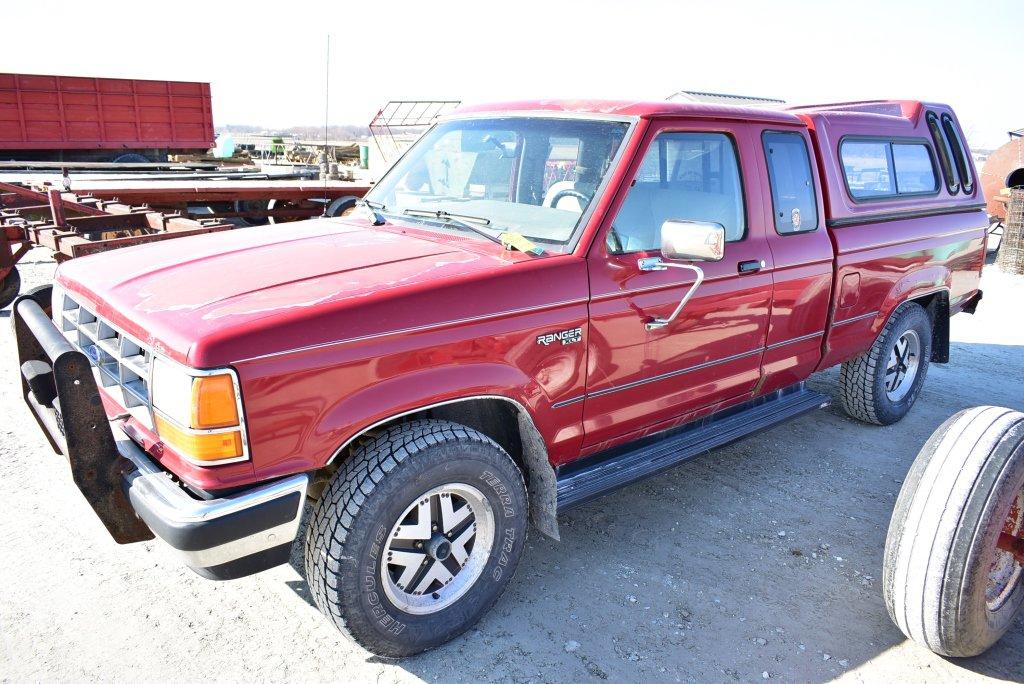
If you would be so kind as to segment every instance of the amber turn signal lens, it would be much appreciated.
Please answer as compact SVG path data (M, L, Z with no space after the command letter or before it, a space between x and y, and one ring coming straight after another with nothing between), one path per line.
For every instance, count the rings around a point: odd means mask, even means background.
M240 457L243 453L241 432L237 430L223 433L206 433L196 434L185 431L158 414L156 420L157 431L162 440L170 445L181 454L197 461L216 461Z
M191 426L199 429L209 429L234 426L239 424L239 418L233 380L230 375L211 375L194 378L192 388L192 409Z

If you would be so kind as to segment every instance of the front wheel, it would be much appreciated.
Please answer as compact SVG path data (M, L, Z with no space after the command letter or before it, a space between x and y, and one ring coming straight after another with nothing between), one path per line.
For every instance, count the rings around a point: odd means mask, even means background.
M921 390L929 365L932 353L932 322L926 311L917 303L907 302L893 313L869 350L865 353L842 364L840 375L841 398L845 411L853 417L868 423L887 425L897 422L909 412Z
M305 562L307 579L317 606L344 632L369 651L385 657L404 657L440 645L467 630L494 604L514 574L526 540L527 496L522 475L511 457L490 438L468 427L442 420L419 420L392 427L359 446L330 482L314 510L306 535Z

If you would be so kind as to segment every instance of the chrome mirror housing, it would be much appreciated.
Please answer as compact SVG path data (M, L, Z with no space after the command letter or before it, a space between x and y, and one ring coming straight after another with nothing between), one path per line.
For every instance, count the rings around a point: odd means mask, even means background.
M676 260L719 261L724 257L725 229L721 224L712 222L681 220L665 220L661 227L661 253L663 258Z

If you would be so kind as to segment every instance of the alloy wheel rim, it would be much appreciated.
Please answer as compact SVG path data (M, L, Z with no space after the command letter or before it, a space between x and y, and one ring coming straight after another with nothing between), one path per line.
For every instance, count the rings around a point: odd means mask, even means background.
M902 400L910 391L916 378L920 364L920 355L921 345L919 335L913 330L906 330L897 340L891 349L886 367L885 386L887 397L894 402Z
M451 483L431 489L420 496L403 511L389 533L380 568L384 593L395 606L410 614L428 614L444 610L468 592L481 576L494 544L495 518L491 504L478 488L462 483Z
M985 596L988 609L993 612L998 610L1014 592L1024 575L1024 569L1013 553L997 547L994 559L989 570ZM1022 489L1012 503L1008 514L1000 532L1016 537L1024 531L1024 489Z

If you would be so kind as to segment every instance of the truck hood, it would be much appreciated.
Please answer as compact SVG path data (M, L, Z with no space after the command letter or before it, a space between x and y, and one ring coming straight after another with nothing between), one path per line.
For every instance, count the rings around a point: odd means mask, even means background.
M205 341L225 352L225 339L235 338L235 349L226 355L241 358L270 353L333 334L323 317L394 296L397 291L415 289L510 265L529 256L502 251L492 243L409 230L375 228L357 220L323 219L223 232L132 247L70 261L61 266L56 277L60 286L88 301L99 315L159 352L192 366L219 365L235 360L202 348ZM352 330L390 325L386 319L348 326ZM281 335L255 334L248 343L240 342L249 333L265 332L279 326ZM304 333L288 323L308 322Z

